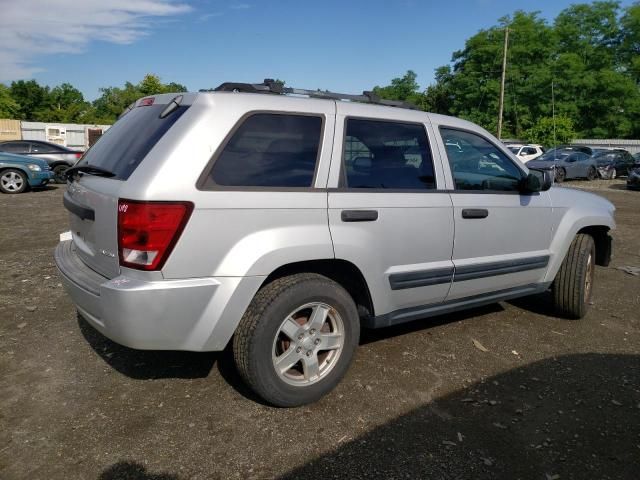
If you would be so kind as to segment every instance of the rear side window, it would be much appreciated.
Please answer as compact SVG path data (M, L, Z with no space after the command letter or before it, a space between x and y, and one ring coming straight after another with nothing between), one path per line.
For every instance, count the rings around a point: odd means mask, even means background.
M160 115L167 105L155 104L150 106L143 106L135 107L123 116L110 128L97 141L84 155L79 165L87 164L105 169L113 173L117 179L126 180L135 170L149 152L162 137L175 123L189 107L181 105L163 119Z
M311 187L315 173L322 132L322 117L306 115L263 113L256 113L245 119L235 131L215 160L209 174L204 181L204 188L210 188L214 185L232 187Z
M347 188L356 189L364 188L422 190L435 188L433 165L425 130L423 125L387 121L347 118L343 158L344 166L344 180Z

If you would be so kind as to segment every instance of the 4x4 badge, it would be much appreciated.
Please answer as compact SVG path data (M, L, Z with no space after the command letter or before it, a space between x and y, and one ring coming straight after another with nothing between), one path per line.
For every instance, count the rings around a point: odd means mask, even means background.
M115 258L115 254L111 252L107 251L101 248L100 253L106 256L111 258Z

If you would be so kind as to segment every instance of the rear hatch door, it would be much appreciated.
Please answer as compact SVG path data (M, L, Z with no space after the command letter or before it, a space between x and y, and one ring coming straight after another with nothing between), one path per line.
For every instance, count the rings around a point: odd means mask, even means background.
M117 213L119 194L122 186L164 134L168 131L189 107L181 104L181 96L171 96L164 95L157 97L147 97L139 100L91 147L74 167L75 171L64 195L64 204L69 212L72 237L77 252L85 264L97 272L109 278L117 276L120 272L118 250ZM177 99L176 105L171 106L173 99Z

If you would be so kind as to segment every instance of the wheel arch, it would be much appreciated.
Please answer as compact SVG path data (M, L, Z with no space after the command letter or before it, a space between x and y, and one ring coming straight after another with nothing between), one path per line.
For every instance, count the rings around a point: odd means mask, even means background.
M68 168L69 168L73 165L71 163L66 161L60 160L56 160L52 162L51 161L50 166L51 170L59 166L64 166Z
M605 225L590 225L580 229L576 234L588 234L594 239L596 254L596 265L603 266L608 266L610 262L612 250L611 238L608 234L610 228Z
M584 221L570 226L561 226L556 233L551 249L552 255L551 261L544 280L550 282L554 280L571 245L576 236L581 233L590 235L594 240L596 251L596 264L602 266L608 266L612 251L611 238L608 232L614 227L611 225L607 225L604 221L600 222L596 221Z
M3 165L0 165L0 173L5 171L8 170L18 170L25 174L27 177L27 181L29 177L29 172L27 168L22 166L6 165L7 164Z
M370 290L365 278L360 269L354 263L341 259L323 259L319 260L314 260L295 262L283 265L274 270L264 281L261 288L278 278L298 273L316 273L327 277L339 284L350 294L355 303L361 318L374 315L374 308Z

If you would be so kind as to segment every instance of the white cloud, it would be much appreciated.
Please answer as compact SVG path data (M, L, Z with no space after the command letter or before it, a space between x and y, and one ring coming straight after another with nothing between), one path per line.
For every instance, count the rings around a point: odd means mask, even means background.
M241 3L237 4L234 4L230 5L231 10L232 9L239 10L245 10L250 8L250 5L245 3Z
M28 78L43 69L37 66L37 58L45 55L64 53L78 53L84 51L91 41L102 41L119 44L129 44L148 34L160 17L170 17L192 11L190 6L175 0L0 0L2 12L0 19L0 81L7 81Z
M209 20L209 19L219 17L224 15L224 13L222 12L212 12L214 13L209 13L200 15L198 18L199 21L202 22Z

